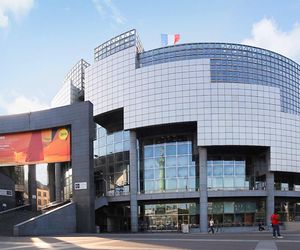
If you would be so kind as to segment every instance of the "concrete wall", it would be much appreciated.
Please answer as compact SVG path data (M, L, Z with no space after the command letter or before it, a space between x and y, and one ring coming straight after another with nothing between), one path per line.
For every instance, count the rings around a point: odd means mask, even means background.
M21 223L14 226L14 236L42 235L50 235L61 234L76 233L76 203L70 203L41 215L34 218Z
M9 209L15 207L16 202L15 199L15 184L13 179L5 174L0 172L0 189L8 190L12 190L12 196L0 196L0 210L1 212L3 208L2 205L3 204L5 203L7 205L6 209Z
M71 128L71 157L73 189L73 200L76 204L76 210L77 232L82 233L88 233L95 232L95 219L94 204L95 200L94 183L93 144L94 125L93 118L93 105L89 102L83 102L75 104L47 110L35 112L16 115L0 116L0 135L10 133L30 131L67 126ZM87 189L79 190L74 190L74 182L87 182Z

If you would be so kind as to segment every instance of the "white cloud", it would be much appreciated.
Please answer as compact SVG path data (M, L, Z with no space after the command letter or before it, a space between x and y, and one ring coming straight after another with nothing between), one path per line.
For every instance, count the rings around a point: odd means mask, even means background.
M15 114L31 112L40 110L44 110L49 108L49 105L46 104L41 102L36 97L30 98L28 98L22 95L16 97L10 101L6 101L2 98L1 100L0 98L0 107L5 113L6 114Z
M33 6L34 4L34 0L0 0L0 28L6 28L9 23L9 19L12 15L17 20L28 13Z
M120 11L112 1L113 0L92 0L93 3L96 9L102 17L106 17L108 16L112 18L115 22L119 24L123 24L124 23L126 19L123 16Z
M252 34L251 38L246 39L241 42L245 44L265 48L271 50L286 56L295 60L300 60L300 25L296 23L290 31L286 32L281 30L273 19L264 18L258 22L253 24L251 34Z

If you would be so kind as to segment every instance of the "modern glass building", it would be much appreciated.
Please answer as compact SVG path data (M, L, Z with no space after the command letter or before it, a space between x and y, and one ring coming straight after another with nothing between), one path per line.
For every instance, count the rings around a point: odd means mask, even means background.
M281 215L281 219L288 224L300 220L300 65L283 56L268 50L239 44L223 43L200 43L182 44L145 51L135 29L131 30L104 42L94 50L94 63L90 64L81 59L66 77L62 88L53 100L53 107L71 104L73 111L77 102L89 101L93 104L94 142L93 152L81 148L80 152L94 155L94 185L89 185L90 189L95 188L95 223L103 231L111 232L126 231L179 231L182 224L188 224L191 230L207 232L208 219L212 217L219 227L241 230L252 229L260 223L269 224L269 218L276 208ZM55 163L55 169L62 169L62 197L64 201L73 198L75 190L71 180L74 173L73 160L64 166ZM81 144L73 144L72 153ZM76 199L80 200L80 192L76 191ZM83 174L84 168L77 167L81 170L78 179Z
M270 215L277 208L285 222L299 220L300 204L300 169L298 165L300 158L299 99L300 65L281 55L264 49L237 44L221 43L201 43L183 44L144 51L135 29L131 30L106 42L95 49L95 62L86 69L85 98L94 104L94 119L97 124L97 136L94 149L96 194L107 197L109 205L96 210L97 224L108 231L118 231L122 230L145 231L178 230L183 222L195 230L206 231L208 218L213 217L220 227L252 227L260 223L268 224Z

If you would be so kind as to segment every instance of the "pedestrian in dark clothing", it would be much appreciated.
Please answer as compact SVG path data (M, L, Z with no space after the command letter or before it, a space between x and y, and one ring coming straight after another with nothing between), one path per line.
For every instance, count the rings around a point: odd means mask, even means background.
M260 231L264 231L265 229L262 223L263 222L259 222L258 227L259 232Z

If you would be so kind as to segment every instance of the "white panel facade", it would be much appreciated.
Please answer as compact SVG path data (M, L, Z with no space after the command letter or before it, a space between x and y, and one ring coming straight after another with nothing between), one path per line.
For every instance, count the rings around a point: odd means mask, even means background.
M136 47L131 47L97 62L86 70L86 99L94 103L94 115L96 115L124 107L124 130L163 124L195 121L197 122L198 146L225 145L271 146L271 171L281 171L300 172L300 167L298 163L300 159L300 116L281 112L280 88L259 85L235 83L212 83L210 77L210 59L197 59L162 63L136 69Z

